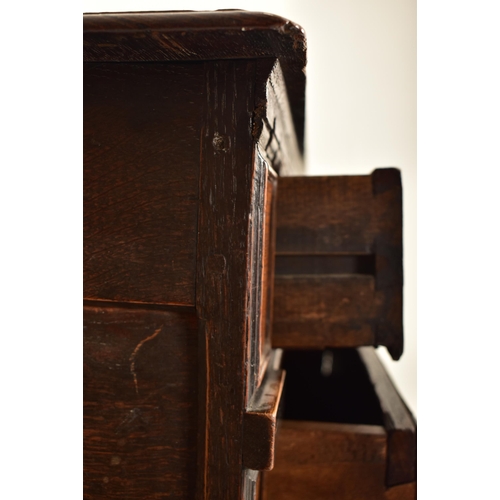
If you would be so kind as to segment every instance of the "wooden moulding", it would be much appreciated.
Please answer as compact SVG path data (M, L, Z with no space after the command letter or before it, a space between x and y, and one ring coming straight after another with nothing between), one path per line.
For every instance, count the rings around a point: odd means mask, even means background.
M327 177L284 177L279 179L278 188L275 297L274 305L273 346L284 348L354 347L364 345L385 345L395 360L403 353L402 296L402 196L400 172L396 169L376 169L371 175Z
M286 374L280 369L282 350L275 350L269 360L265 376L261 384L255 392L247 407L244 418L244 439L243 460L246 467L253 470L272 470L274 463L277 415Z
M280 176L301 175L304 171L303 159L293 124L292 117L285 79L279 59L263 59L258 61L257 68L259 86L257 90L256 105L254 113L252 134L258 144L260 153L264 156L266 160Z
M153 12L84 14L84 61L134 62L189 61L204 61L213 60L278 58L282 67L299 147L302 153L304 140L305 79L304 68L306 64L306 42L304 30L295 23L275 15L235 10L211 12Z
M277 175L269 166L256 149L254 155L254 168L252 186L252 204L253 210L249 224L250 253L249 264L249 283L250 297L248 310L253 312L249 319L249 332L247 386L247 399L252 395L262 381L271 351L271 337L272 305L274 285L274 236Z

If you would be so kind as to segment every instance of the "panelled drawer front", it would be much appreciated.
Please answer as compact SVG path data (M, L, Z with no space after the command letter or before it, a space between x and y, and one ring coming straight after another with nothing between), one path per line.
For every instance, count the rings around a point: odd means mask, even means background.
M289 352L285 354L284 368L288 371L285 385L283 418L278 425L274 469L263 476L262 498L266 500L295 499L377 500L416 499L416 422L391 382L372 347L319 352Z

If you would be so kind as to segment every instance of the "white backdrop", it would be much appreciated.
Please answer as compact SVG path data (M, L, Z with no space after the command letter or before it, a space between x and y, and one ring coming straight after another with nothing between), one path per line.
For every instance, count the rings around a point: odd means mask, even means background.
M306 110L306 154L307 174L313 175L366 174L378 167L395 166L402 170L404 206L404 309L405 351L399 362L393 362L384 348L378 349L378 353L410 408L416 414L417 409L416 384L416 96L416 0L266 0L239 1L143 0L88 0L83 2L84 12L179 10L210 10L234 8L273 13L289 19L301 25L306 31L308 47Z

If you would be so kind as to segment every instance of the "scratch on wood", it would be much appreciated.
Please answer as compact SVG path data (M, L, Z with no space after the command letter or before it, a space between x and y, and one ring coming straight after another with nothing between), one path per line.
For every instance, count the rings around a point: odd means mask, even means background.
M135 371L135 362L138 352L143 345L154 338L159 334L163 327L159 327L159 328L155 330L153 334L149 336L144 339L136 346L129 359L131 363L130 370L134 379L135 388L138 395L139 393L138 388L137 375Z

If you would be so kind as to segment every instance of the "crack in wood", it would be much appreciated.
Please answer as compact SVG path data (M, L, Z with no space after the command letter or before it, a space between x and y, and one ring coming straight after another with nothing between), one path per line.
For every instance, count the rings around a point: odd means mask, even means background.
M135 363L137 355L141 347L147 342L153 339L159 334L163 327L158 327L153 334L149 336L144 339L136 346L129 359L131 363L130 370L133 377L134 381L135 388L137 395L139 394L138 387L137 375L135 371Z

